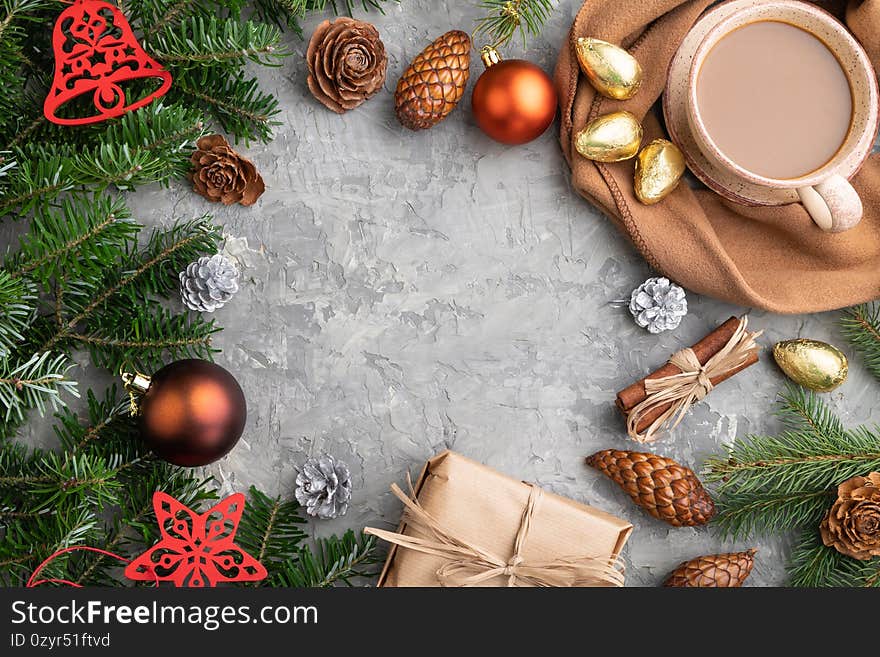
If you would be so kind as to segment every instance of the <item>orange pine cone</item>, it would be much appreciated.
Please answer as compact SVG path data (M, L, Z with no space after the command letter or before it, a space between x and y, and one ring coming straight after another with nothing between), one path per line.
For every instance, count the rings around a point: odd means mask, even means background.
M743 552L729 553L701 556L682 563L673 571L664 583L665 587L740 587L750 574L754 565L755 548Z
M670 459L649 453L608 449L598 452L586 458L587 464L597 469L617 483L628 493L635 503L657 518L677 527L702 525L709 521L715 513L714 503L694 473L688 468Z
M405 71L398 82L395 94L395 108L398 119L403 126L413 130L427 129L442 121L455 107L462 97L466 88L469 76L471 41L467 33L454 29L440 36L419 54Z

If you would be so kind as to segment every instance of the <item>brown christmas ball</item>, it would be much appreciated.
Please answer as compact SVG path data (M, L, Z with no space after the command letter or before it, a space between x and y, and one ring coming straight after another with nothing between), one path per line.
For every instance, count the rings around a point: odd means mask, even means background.
M240 386L229 372L216 364L196 359L186 359L169 364L153 375L148 388L140 401L140 431L145 443L161 458L175 465L191 467L207 465L226 455L237 443L243 431L246 419L246 401Z
M554 119L557 106L557 95L551 79L541 68L526 60L501 60L496 51L483 49L483 60L487 68L478 80L472 93L472 109L478 125L488 136L502 143L514 145L522 144L533 140L545 132Z

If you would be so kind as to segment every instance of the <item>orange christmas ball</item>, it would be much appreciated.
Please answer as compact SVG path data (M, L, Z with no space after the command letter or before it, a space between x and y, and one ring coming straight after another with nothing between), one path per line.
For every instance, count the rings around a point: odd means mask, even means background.
M541 68L525 60L501 60L496 51L483 49L483 60L487 67L476 83L472 93L472 111L479 126L488 136L502 143L516 145L529 142L543 134L553 121L557 106L557 95L551 79Z

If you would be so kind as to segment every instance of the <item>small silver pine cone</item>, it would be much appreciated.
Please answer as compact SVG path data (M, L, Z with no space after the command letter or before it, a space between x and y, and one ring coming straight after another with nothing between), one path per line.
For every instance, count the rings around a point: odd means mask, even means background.
M654 277L647 280L632 292L629 308L637 324L654 334L677 328L682 319L687 313L687 302L684 289L663 277Z
M298 474L296 480L297 487L295 491L296 500L305 508L308 515L324 519L332 519L343 515L347 512L352 492L352 487L349 468L346 464L325 453L320 457L308 459Z
M231 260L220 254L216 254L210 257L205 256L188 265L186 269L179 274L181 298L184 304L191 310L202 312L212 312L222 307L239 289L238 281L239 277L238 269Z

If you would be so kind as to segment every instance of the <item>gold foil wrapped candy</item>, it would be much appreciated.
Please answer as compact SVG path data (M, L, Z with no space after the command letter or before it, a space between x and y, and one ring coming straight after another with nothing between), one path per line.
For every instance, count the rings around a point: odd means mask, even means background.
M632 98L640 87L643 75L641 67L636 59L621 47L598 39L590 38L579 38L576 43L576 53L581 68L594 88L602 95L611 99L622 100Z
M836 347L820 341L808 339L794 339L777 343L773 350L774 359L786 375L796 383L818 392L828 392L836 388L844 382L848 373L848 362L846 356Z
M616 162L632 158L637 154L643 135L643 130L637 118L631 113L627 111L616 111L599 117L588 123L576 136L575 147L580 154L588 159L603 162Z
M635 164L634 185L636 197L645 205L651 205L657 203L664 198L676 188L686 168L684 157L682 153L674 143L664 139L655 139L642 149L638 155Z

